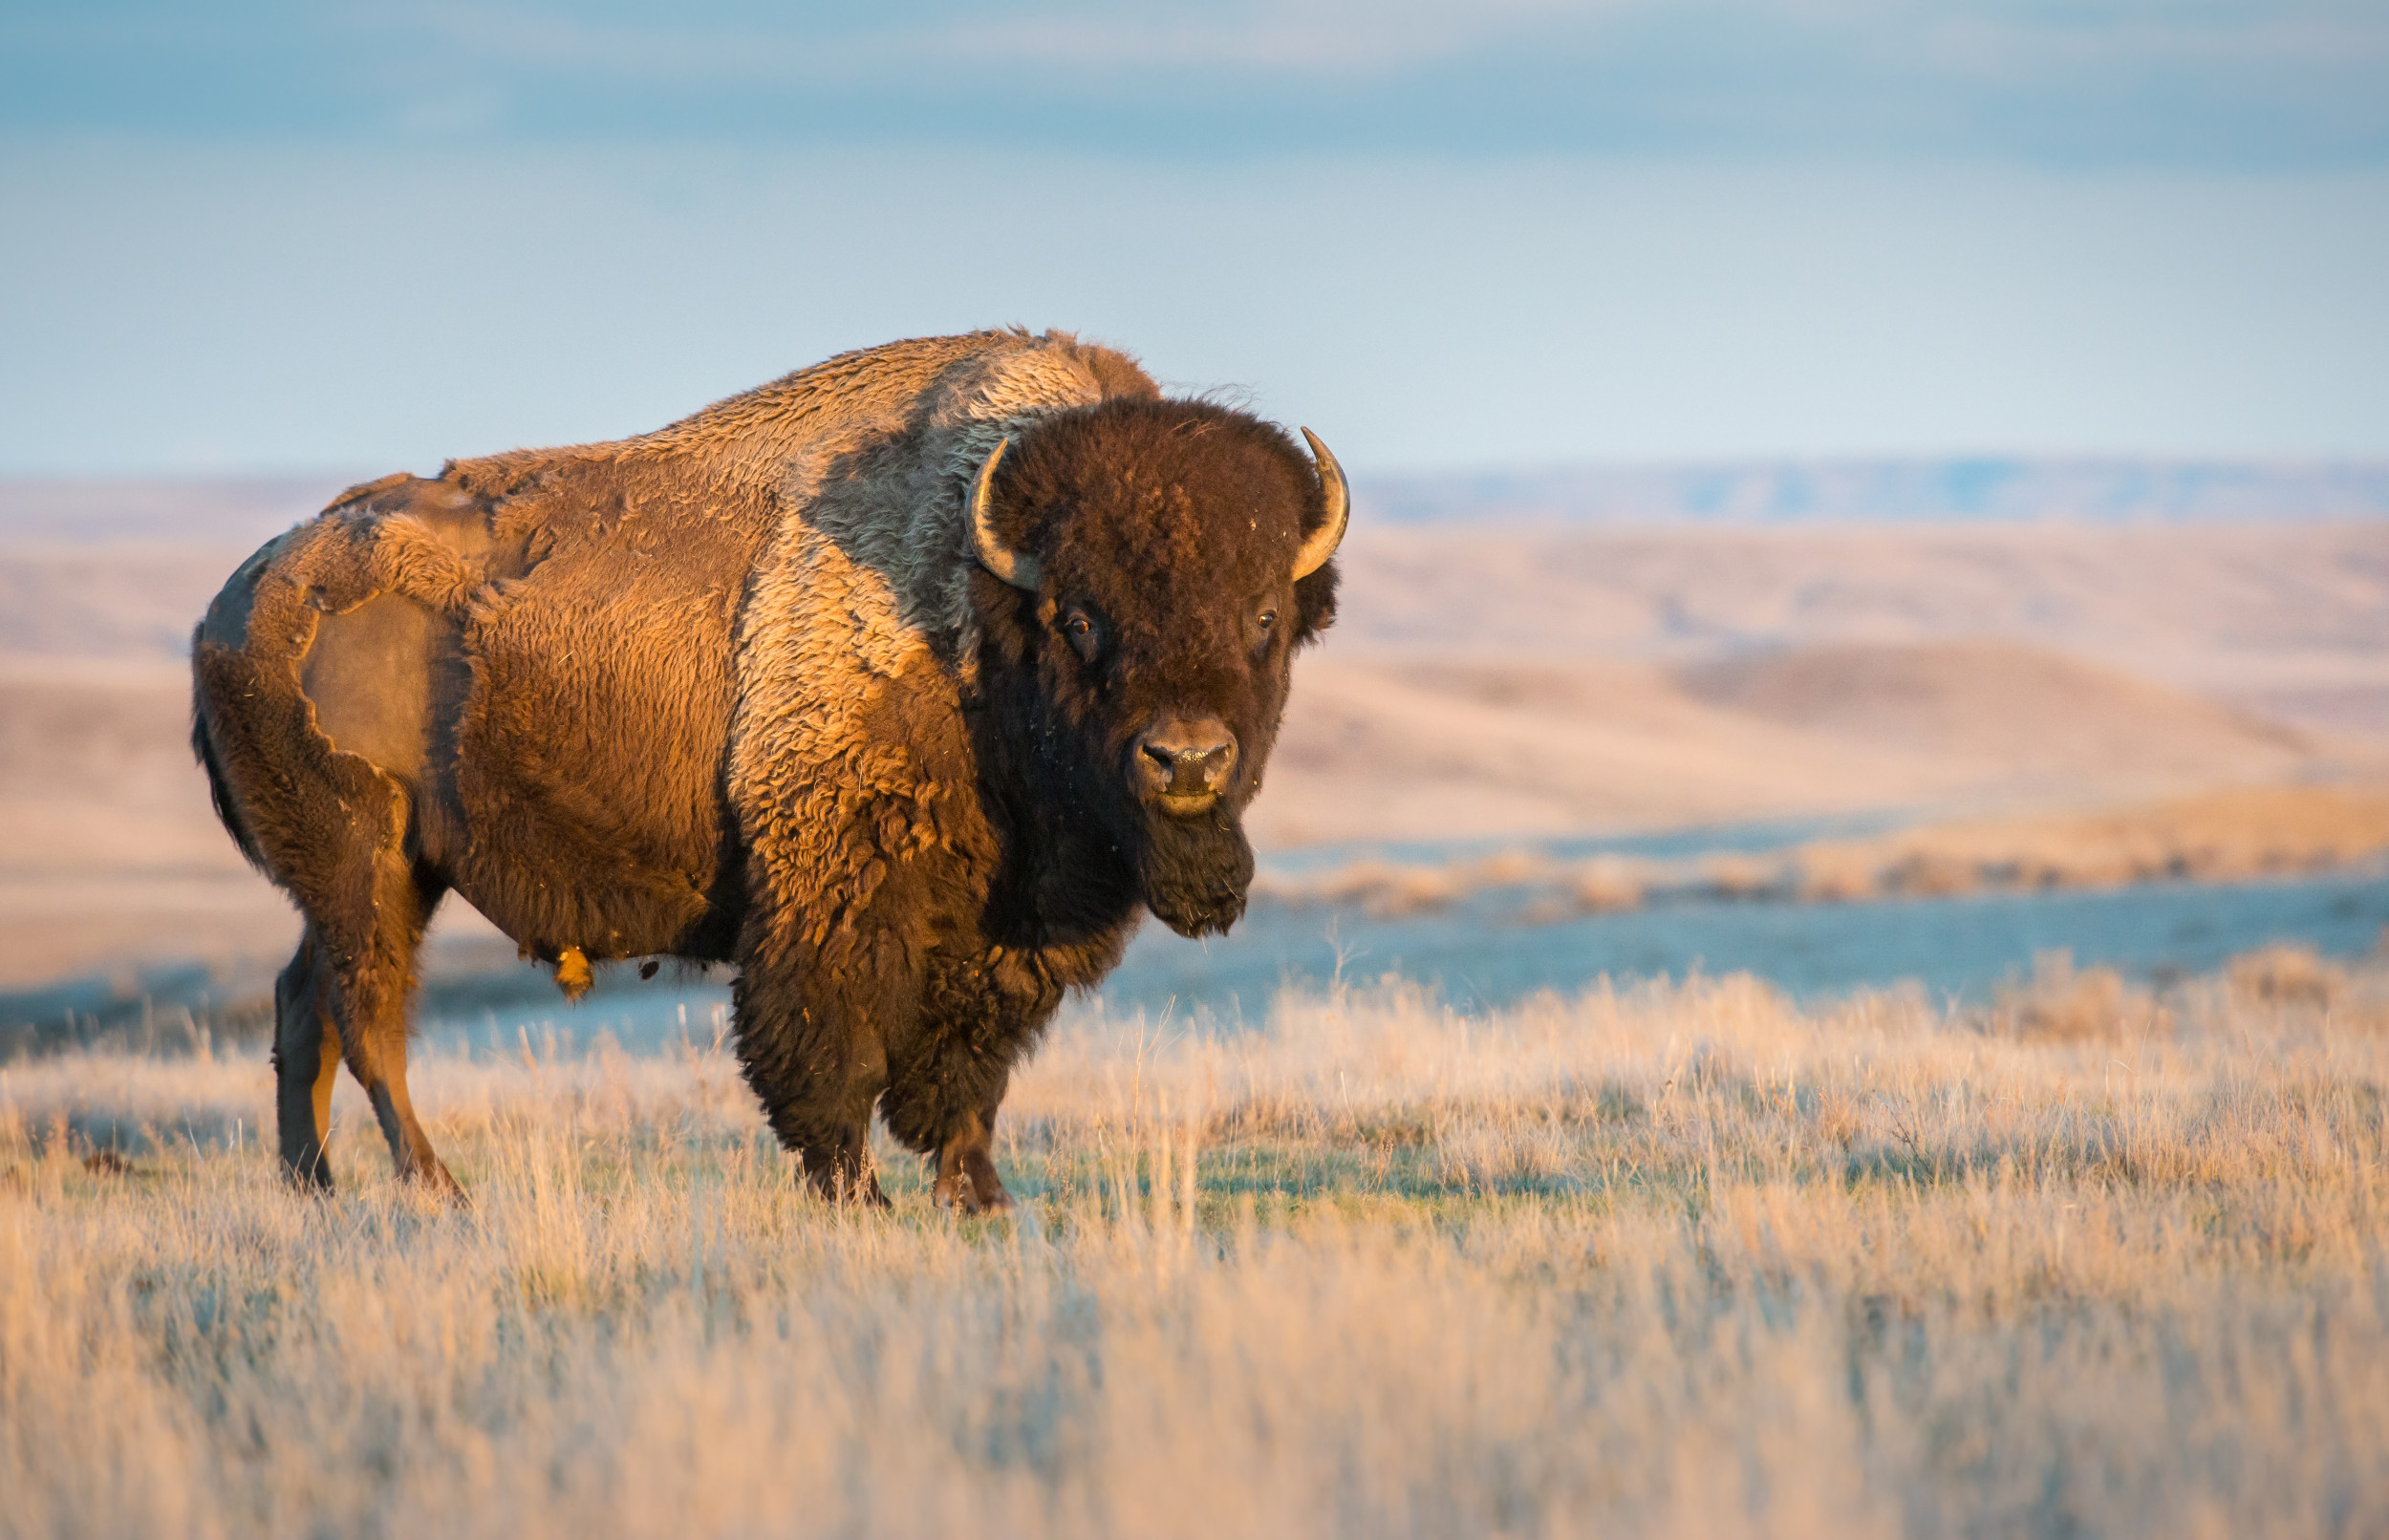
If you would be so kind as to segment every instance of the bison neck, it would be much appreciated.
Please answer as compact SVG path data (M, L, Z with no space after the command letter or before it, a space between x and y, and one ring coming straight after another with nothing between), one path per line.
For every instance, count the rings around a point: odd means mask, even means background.
M985 903L984 928L989 940L1000 947L1071 951L1108 941L1115 952L1134 925L1141 897L1136 868L1116 842L1094 821L1050 808L1012 807L1002 819L1001 860Z

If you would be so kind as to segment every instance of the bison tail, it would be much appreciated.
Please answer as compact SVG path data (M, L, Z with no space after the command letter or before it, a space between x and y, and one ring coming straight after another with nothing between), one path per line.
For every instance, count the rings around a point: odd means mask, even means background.
M238 807L209 733L204 687L194 670L191 743L195 758L206 776L212 808L247 862L263 872L268 869L266 858L239 814ZM194 635L194 653L200 642Z

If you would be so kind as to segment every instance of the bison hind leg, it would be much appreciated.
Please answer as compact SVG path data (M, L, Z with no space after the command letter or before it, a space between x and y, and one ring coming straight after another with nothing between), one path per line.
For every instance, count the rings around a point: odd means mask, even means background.
M447 884L415 846L413 770L420 769L421 720L398 708L422 699L422 672L389 665L422 639L410 610L386 596L320 614L302 571L256 589L254 610L226 618L221 598L194 647L196 740L241 845L292 898L306 918L305 939L277 987L276 1064L282 1153L286 1166L304 1186L325 1187L330 1053L344 1059L373 1102L399 1174L454 1193L456 1186L415 1118L405 1081L407 1010L423 929ZM340 592L354 587L334 564L327 579ZM340 742L370 748L393 768Z
M339 1039L330 1018L330 976L319 965L321 952L312 928L304 934L294 956L277 979L275 991L275 1033L272 1055L277 1089L277 1116L280 1151L285 1176L300 1188L329 1192L334 1186L327 1154L330 1097L340 1059Z
M366 1096L388 1144L397 1174L453 1200L462 1200L462 1189L440 1159L413 1108L407 1083L407 1004L413 987L416 952L444 886L412 869L394 849L373 861L369 894L352 902L312 905L299 951L277 983L274 1059L282 1158L287 1173L302 1187L328 1191L333 1184L327 1158L330 1098L338 1064L345 1061Z
M414 1110L407 1080L407 1010L415 980L416 955L432 914L446 890L444 883L420 869L411 869L397 851L384 851L377 873L370 941L355 950L339 976L345 997L342 1048L352 1073L365 1090L389 1146L396 1174L461 1204L463 1189L436 1153Z
M378 885L386 889L372 907L374 932L360 943L338 947L312 918L293 959L277 981L274 1060L281 1155L287 1175L301 1187L329 1192L334 1185L326 1150L330 1131L330 1100L338 1065L344 1059L368 1097L400 1179L418 1181L451 1199L462 1199L462 1189L436 1154L413 1109L406 1080L406 998L411 991L415 952L441 888L411 876Z

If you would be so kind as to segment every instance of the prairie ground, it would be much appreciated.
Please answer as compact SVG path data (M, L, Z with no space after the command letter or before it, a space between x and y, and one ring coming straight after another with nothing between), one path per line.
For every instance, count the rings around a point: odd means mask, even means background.
M2161 995L2058 963L1978 1011L1895 992L1803 1011L1747 977L1609 990L1466 1018L1398 984L1284 999L1264 1028L1215 1036L1071 1016L1014 1086L1000 1153L1018 1217L958 1222L930 1208L916 1164L883 1147L892 1212L836 1210L808 1198L721 1050L420 1061L417 1098L472 1205L447 1211L395 1185L360 1101L342 1088L332 1200L296 1197L273 1179L268 1067L255 1056L55 1058L0 1071L0 1533L247 1534L2364 1534L2389 1527L2389 974L2277 951Z

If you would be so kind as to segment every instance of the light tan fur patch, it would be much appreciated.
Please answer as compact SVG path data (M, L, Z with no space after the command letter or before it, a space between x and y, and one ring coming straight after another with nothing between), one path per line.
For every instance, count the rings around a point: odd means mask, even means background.
M1154 389L1128 359L1060 333L997 332L946 340L941 352L902 358L923 368L884 398L861 391L830 363L822 382L854 417L814 423L815 433L785 464L783 531L755 579L738 651L739 703L729 777L755 860L767 873L751 890L791 904L794 912L763 918L773 944L822 947L855 925L890 870L933 837L927 813L936 801L963 789L937 785L905 743L886 741L866 719L887 690L936 691L958 707L976 657L967 595L972 568L963 499L979 461L1000 438L1040 417L1099 401L1108 388ZM842 471L856 447L906 432L919 435L914 453L890 457L877 474ZM751 418L772 411L765 389L740 407ZM873 351L877 370L895 362ZM811 370L778 388L811 379Z

